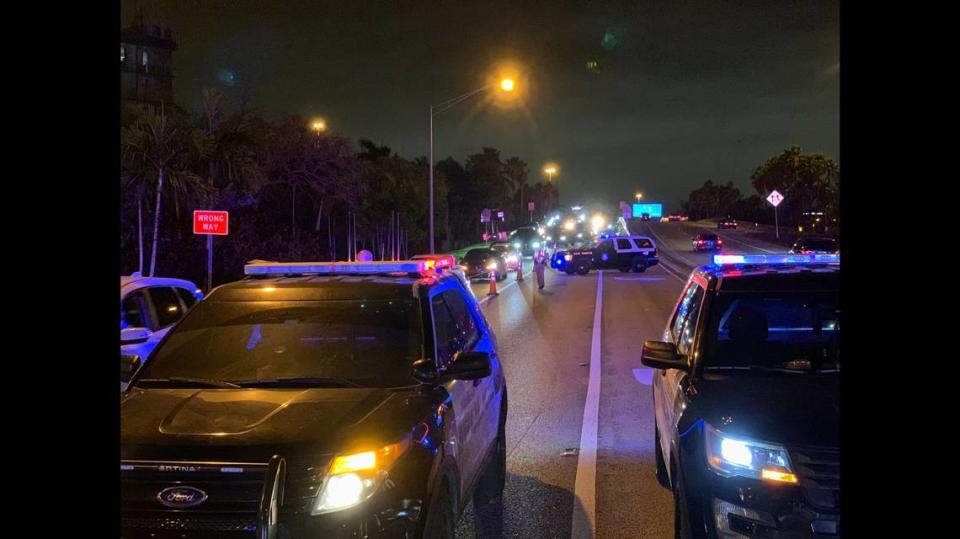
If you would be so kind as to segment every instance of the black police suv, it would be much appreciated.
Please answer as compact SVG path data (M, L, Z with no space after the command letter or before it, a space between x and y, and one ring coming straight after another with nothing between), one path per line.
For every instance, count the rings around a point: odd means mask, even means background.
M466 503L497 503L505 481L505 428L507 392L494 335L474 299L457 277L434 270L407 272L426 263L248 264L246 279L218 287L166 335L149 362L135 375L121 402L121 538L269 538L452 537L455 524Z
M470 249L464 256L460 263L468 279L483 278L489 278L492 271L496 280L499 281L505 280L508 274L506 261L503 252L489 247Z
M643 236L619 236L602 239L589 249L571 251L565 255L565 263L564 270L569 274L575 273L584 274L588 273L590 269L618 269L623 272L644 272L647 268L659 263L657 247L651 238Z
M840 528L839 485L840 461L839 434L839 265L784 264L771 265L704 266L695 270L681 295L661 341L644 342L641 363L654 369L655 453L658 481L674 492L676 536L700 538L754 537L783 538L838 536Z

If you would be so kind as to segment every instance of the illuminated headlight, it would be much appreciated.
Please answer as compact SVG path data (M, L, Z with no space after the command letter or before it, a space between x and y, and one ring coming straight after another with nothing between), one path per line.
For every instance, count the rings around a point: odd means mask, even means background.
M545 239L547 241L551 241L552 239L552 237L550 236L546 236Z
M560 236L560 241L565 241L567 240L567 236L563 235Z
M376 450L347 454L337 455L330 464L312 512L314 515L333 512L355 506L371 497L385 480L389 470L400 456L411 446L408 438L400 442L388 445Z
M729 476L733 475L782 483L797 483L797 477L792 468L787 450L783 446L737 437L725 435L708 424L705 424L705 437L707 461L711 468L720 475Z
M540 242L538 241L533 241L531 244L533 248L539 248L540 246Z
M579 238L583 238L583 234L581 233L577 233L576 237Z
M486 269L493 271L497 269L497 263L495 262L491 262L487 264Z
M513 245L514 248L521 248L522 244L519 242L514 242Z
M573 257L572 255L568 254L563 256L566 261L572 261Z

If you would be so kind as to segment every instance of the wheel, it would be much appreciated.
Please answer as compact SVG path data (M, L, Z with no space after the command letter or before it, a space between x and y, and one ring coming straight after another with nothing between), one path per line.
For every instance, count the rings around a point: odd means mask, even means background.
M501 501L506 478L506 441L505 430L507 410L507 400L505 392L501 407L497 438L494 442L495 446L494 453L482 474L478 482L474 495L474 504L484 504L497 503Z
M452 496L450 494L449 487L445 481L437 492L435 492L431 500L424 526L424 531L422 537L425 539L448 539L454 537L456 520L454 512Z
M636 256L632 259L631 266L634 272L640 273L645 271L647 266L647 262L646 257Z
M585 265L581 264L576 269L576 273L579 275L585 275L589 273L589 267Z
M654 446L656 470L656 477L659 484L666 489L671 489L670 482L665 463L663 457L661 449L659 431L655 423L655 435Z

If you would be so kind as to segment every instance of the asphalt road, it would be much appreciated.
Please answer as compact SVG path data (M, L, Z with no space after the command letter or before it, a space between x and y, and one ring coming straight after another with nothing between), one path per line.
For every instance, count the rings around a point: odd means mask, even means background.
M651 236L658 246L662 262L643 273L599 272L571 276L547 269L545 290L538 291L528 258L524 282L517 282L515 272L498 285L499 296L487 296L489 285L486 280L471 285L496 333L507 378L510 404L507 425L507 479L502 510L487 510L477 519L470 508L459 522L457 537L590 538L664 538L673 536L673 504L670 492L659 486L655 479L651 371L642 366L639 358L643 340L659 340L669 315L693 266L710 262L710 253L693 253L690 238L708 226L695 223L642 223L631 223L631 233ZM727 253L783 252L784 248L747 239L745 231L718 231L724 240Z

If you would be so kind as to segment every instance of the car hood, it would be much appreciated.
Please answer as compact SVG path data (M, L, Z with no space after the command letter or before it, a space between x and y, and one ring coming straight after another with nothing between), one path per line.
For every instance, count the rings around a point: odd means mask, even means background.
M121 400L121 450L123 459L155 460L176 459L265 462L274 454L292 455L304 452L313 454L335 452L352 443L362 444L365 440L381 443L402 436L416 421L417 412L424 409L417 401L426 397L416 391L354 388L266 389L145 389L134 387Z
M747 372L708 372L695 383L696 392L692 399L698 411L698 415L723 432L769 442L797 446L839 447L839 376L835 374L802 374Z

